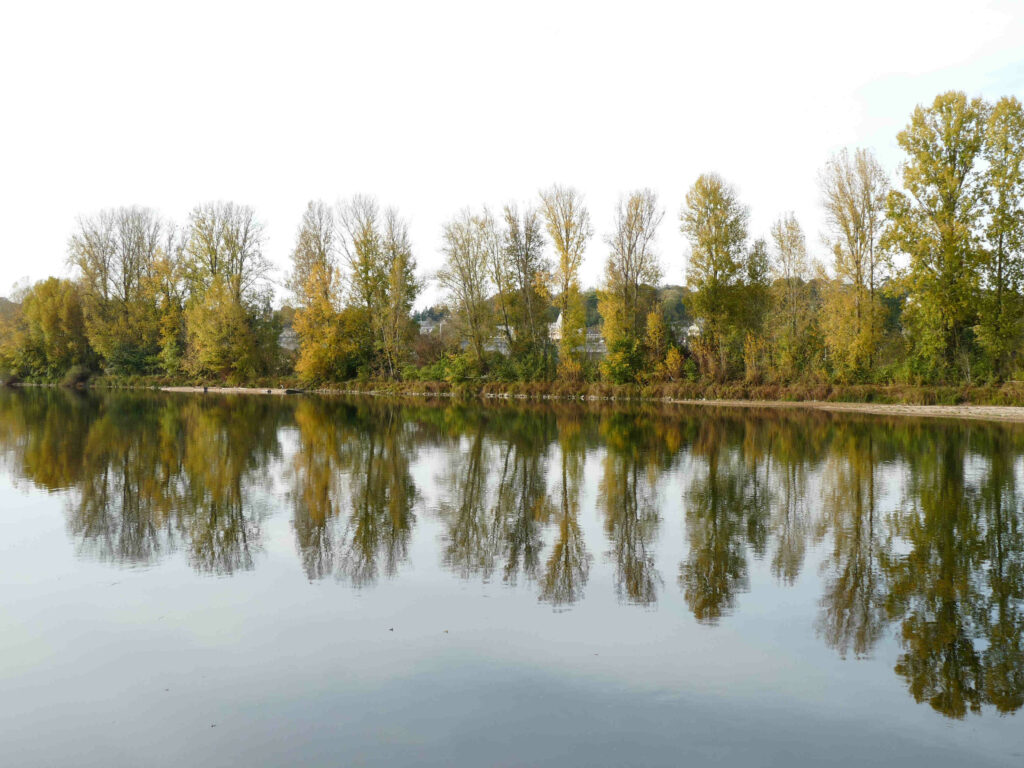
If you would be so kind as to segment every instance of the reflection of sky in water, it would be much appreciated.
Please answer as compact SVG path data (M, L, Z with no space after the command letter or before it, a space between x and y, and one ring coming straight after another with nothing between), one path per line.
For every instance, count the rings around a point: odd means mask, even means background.
M583 417L586 439L566 452L580 459L577 524L590 567L574 603L553 605L542 600L547 560L559 540L561 447L555 421L534 441L530 417L517 427L468 418L454 427L428 428L423 410L402 413L393 433L408 465L364 462L385 440L331 470L339 511L323 521L341 547L360 478L347 475L389 467L415 488L406 548L390 578L378 562L376 577L358 588L337 568L311 580L303 567L296 497L310 477L301 471L303 453L353 414L331 410L299 430L292 400L244 414L270 422L275 439L234 463L246 526L198 526L203 506L154 529L161 551L138 562L98 555L73 518L82 498L81 477L73 489L47 493L23 463L45 408L27 420L19 437L5 427L0 440L7 457L0 481L0 750L20 765L278 765L450 765L797 764L1020 765L1024 742L1017 715L1000 716L990 704L961 721L914 701L896 667L901 621L888 620L866 658L843 657L825 640L819 627L836 547L832 493L856 459L843 418L801 422L794 432L819 438L783 451L787 419L761 423L755 414L729 414L717 454L718 468L735 470L718 486L724 499L748 499L750 477L760 475L768 492L760 555L754 555L746 523L732 526L743 575L717 621L697 622L679 575L708 519L696 517L710 456L705 411L672 417L693 428L674 451L660 448L647 423L625 440L612 438L598 415ZM1001 426L925 424L900 441L891 422L855 422L880 452L874 476L876 518L889 558L923 551L886 522L940 490L978 499L996 451L1008 452L1009 475L1021 479L1020 431ZM509 532L530 529L519 519L485 540L495 561L486 580L478 562L445 562L455 524L452 517L475 445L479 448L484 509L499 504L499 477L512 477L518 450L525 481L508 509L529 495L535 467L543 474L541 501L555 502L537 527L536 571L528 578L521 556L514 586L505 580ZM615 535L640 528L610 524L609 489L634 490L640 501L626 508L657 515L642 550L653 571L653 603L634 606L622 588ZM216 554L212 561L243 566L205 569L188 538L212 530L215 549L231 530L247 533L251 562ZM927 483L941 447L970 441L972 449L952 453L962 468L963 485ZM112 445L134 428L130 419L106 425L99 410L82 421L60 420L66 431L83 426ZM185 412L162 425L178 447L162 453L179 461L204 414ZM789 571L779 553L784 540L803 555ZM131 447L100 462L109 472L138 449ZM0 427L13 419L10 393L0 398ZM232 498L232 483L206 477L201 491L216 487ZM341 434L342 453L351 458L358 430ZM360 429L387 432L377 410ZM971 578L983 589L987 570L979 565ZM709 504L721 519L741 512ZM977 636L973 649L982 654L989 640Z

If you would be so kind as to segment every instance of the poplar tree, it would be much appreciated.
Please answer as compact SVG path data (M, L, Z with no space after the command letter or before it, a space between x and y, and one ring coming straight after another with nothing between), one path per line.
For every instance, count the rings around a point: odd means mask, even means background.
M664 216L654 191L642 188L619 200L616 212L613 232L605 239L610 251L605 268L604 286L601 292L606 339L610 345L619 340L634 341L642 337L653 296L648 289L655 287L660 280L662 273L658 257L653 247L657 229Z
M473 215L469 210L465 210L443 226L443 253L446 261L437 274L437 280L447 294L447 299L453 312L453 318L463 340L472 351L478 363L484 361L484 345L489 337L493 322L493 318L487 298L491 286L488 269L490 255L493 251L494 235L492 223L488 215Z
M909 296L903 317L908 324L919 375L942 380L957 371L963 376L970 377L970 331L975 323L980 273L979 225L984 203L983 174L978 164L983 152L988 110L981 98L969 99L964 93L953 91L938 95L930 106L916 106L908 125L896 138L906 155L901 174L904 191L892 191L887 198L887 213L891 224L885 240L889 246L907 255L909 262L903 281Z
M885 225L885 208L889 185L886 175L871 150L859 148L852 156L844 149L831 157L819 176L822 205L826 216L825 240L831 252L836 282L828 288L823 309L826 345L840 375L845 376L863 373L870 369L883 332L884 314L879 295L887 263L880 243Z
M791 212L776 220L770 232L774 247L773 265L774 319L772 326L781 371L787 376L793 377L804 363L808 362L806 358L809 330L812 319L812 310L807 283L810 265L808 261L805 236L794 214Z
M987 248L983 265L984 294L981 301L977 331L980 346L988 354L995 378L1003 381L1011 372L1022 342L1022 320L1024 316L1021 293L1024 281L1024 169L1024 112L1020 101L1014 97L1004 97L994 105L986 127L984 154L987 166L984 176L986 225L985 233Z
M296 235L296 242L291 255L292 269L288 282L297 303L293 324L299 343L296 373L305 381L317 382L328 381L337 377L342 367L338 362L343 350L338 336L340 299L339 272L334 213L323 201L309 201Z
M566 372L566 363L570 361L578 363L579 351L585 344L586 314L579 281L579 271L587 243L593 234L590 216L581 194L574 188L555 185L540 193L544 220L547 232L556 253L553 282L558 295L557 303L561 317L560 325L559 355L563 372ZM578 365L573 367L575 374L579 374Z
M383 261L388 271L385 298L378 320L385 369L390 378L397 378L409 354L410 335L414 332L410 313L420 287L415 273L416 267L407 222L400 217L396 209L389 208L385 211L382 244Z
M536 208L528 207L521 211L514 203L505 206L503 239L501 252L507 267L508 278L507 285L512 294L509 317L515 334L513 349L521 354L535 354L546 348L547 328L545 314L548 298L548 282L550 278L550 267L544 255L545 243L542 232L541 216Z
M706 364L716 369L708 372L719 378L725 376L750 324L756 321L755 315L763 315L764 299L759 288L767 278L767 253L762 243L752 250L747 249L749 211L740 201L735 189L715 173L700 175L688 192L680 216L681 230L690 242L690 255L687 267L687 281L693 293L692 311L701 327L699 345L707 354ZM751 313L747 286L756 286L759 313Z
M655 303L657 284L662 274L658 257L653 247L657 229L664 215L653 190L641 189L620 200L616 210L614 231L605 239L610 251L605 268L604 284L599 293L598 307L604 322L603 330L608 350L601 367L605 376L615 383L634 382L644 365L643 340L648 313Z
M408 351L409 313L418 290L407 223L391 208L384 211L383 220L376 200L368 196L356 196L340 206L341 248L347 281L347 302L362 319L357 325L359 346L365 349L371 372L391 378L397 377Z

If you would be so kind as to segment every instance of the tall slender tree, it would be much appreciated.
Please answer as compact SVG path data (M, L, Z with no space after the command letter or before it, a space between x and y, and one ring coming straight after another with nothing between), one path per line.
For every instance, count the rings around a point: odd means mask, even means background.
M388 276L383 307L378 319L384 363L387 374L392 378L400 376L401 366L408 358L410 333L412 332L411 310L419 290L419 283L415 273L416 267L407 222L400 217L396 209L389 208L385 211L382 244L384 262L388 269Z
M878 292L886 275L886 259L880 244L885 224L885 208L889 185L886 174L870 150L858 148L852 156L844 149L831 157L818 177L822 203L826 218L825 240L832 254L836 284L831 286L825 298L824 315L827 347L842 375L862 373L871 367L883 330L884 315Z
M687 268L687 281L693 294L693 314L701 327L698 343L707 375L717 378L726 377L742 345L749 321L763 314L764 301L759 290L756 297L747 295L746 285L758 285L767 279L767 250L762 242L752 250L747 250L749 210L739 199L737 192L716 173L700 175L688 192L680 217L682 231L689 241L691 250ZM753 304L749 303L751 298L759 299ZM756 305L758 312L750 312Z
M909 324L919 374L933 379L950 377L956 370L961 376L970 377L970 331L975 322L980 272L979 224L984 202L983 176L979 163L982 155L989 107L979 98L970 99L962 92L952 91L938 95L930 106L916 106L909 124L896 138L907 156L902 168L903 191L890 192L886 208L891 225L885 238L889 246L908 255L909 262L904 278L908 301L904 315Z
M614 229L606 239L610 251L605 268L604 286L602 290L606 338L611 343L618 340L634 341L642 337L652 297L648 289L656 286L662 274L658 256L653 247L658 227L664 215L652 190L642 188L619 200L616 211Z
M493 322L491 310L487 299L491 284L488 268L490 255L493 251L494 234L489 217L484 214L474 215L467 209L445 224L443 230L443 251L445 258L444 266L437 273L437 281L444 288L462 339L469 347L480 364L484 358L484 346L490 334Z
M542 232L541 216L536 208L528 207L521 211L515 204L508 204L504 210L505 229L503 233L502 254L508 267L511 287L514 298L511 307L511 322L516 336L514 348L520 354L539 353L546 347L547 329L544 311L547 305L550 268L544 254L545 243Z
M810 269L804 233L794 214L790 212L776 220L770 231L774 247L773 272L774 309L776 321L772 324L779 370L790 379L799 372L805 371L809 339L809 330L814 318L808 282Z
M984 292L980 307L977 331L981 347L988 354L995 377L1002 380L1010 374L1021 346L1024 317L1021 290L1024 285L1024 109L1016 97L1004 97L995 104L986 126L984 156L987 166L983 179L987 220L985 235L987 247L982 267Z
M558 295L557 301L560 314L559 356L563 362L577 357L585 342L586 314L581 292L579 273L587 243L593 234L590 216L584 202L582 194L572 187L554 185L541 192L542 210L547 232L556 253L553 282Z

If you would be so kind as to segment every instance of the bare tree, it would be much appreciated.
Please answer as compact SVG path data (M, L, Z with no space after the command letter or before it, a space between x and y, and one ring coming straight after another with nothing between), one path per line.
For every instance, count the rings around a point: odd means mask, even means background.
M185 250L188 261L192 293L203 293L216 280L223 280L234 300L240 304L252 301L262 284L270 276L271 264L263 252L264 226L257 218L253 207L220 201L197 206L190 215L189 232Z
M80 271L87 295L102 301L130 302L136 299L158 253L163 233L168 227L154 210L137 206L103 210L93 218L80 218L77 223L77 230L69 240L68 263Z

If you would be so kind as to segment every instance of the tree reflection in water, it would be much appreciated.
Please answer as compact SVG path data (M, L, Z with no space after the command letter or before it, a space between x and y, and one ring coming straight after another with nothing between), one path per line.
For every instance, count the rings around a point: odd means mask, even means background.
M1024 707L1024 506L1019 477L1024 465L1024 430L1004 425L926 422L802 413L680 409L403 403L313 398L205 397L36 390L0 393L0 460L15 481L66 495L67 530L80 555L120 565L152 565L178 551L198 573L229 574L256 567L275 498L287 501L300 565L308 579L336 578L363 588L401 573L421 514L439 526L438 559L458 577L524 585L552 608L565 609L584 599L598 550L604 550L615 593L623 603L654 607L663 595L657 551L665 520L683 523L684 553L678 567L678 595L697 622L714 625L727 619L750 589L757 560L783 588L798 582L808 559L815 559L820 582L815 628L822 641L842 657L871 657L887 636L898 643L894 667L913 699L957 719L987 707L1009 714ZM436 479L427 495L413 479L432 475Z

